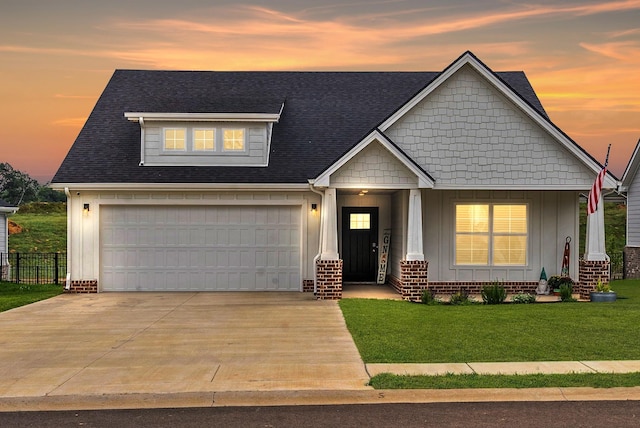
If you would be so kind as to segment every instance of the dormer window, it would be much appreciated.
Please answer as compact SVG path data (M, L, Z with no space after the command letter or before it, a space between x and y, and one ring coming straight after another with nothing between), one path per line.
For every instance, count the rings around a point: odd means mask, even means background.
M215 140L216 128L209 128L207 129L193 129L193 151L215 151Z
M183 128L168 128L164 130L164 151L184 151L186 148L186 130Z
M223 135L224 143L224 151L244 151L245 144L244 129L237 128L235 129L224 129Z

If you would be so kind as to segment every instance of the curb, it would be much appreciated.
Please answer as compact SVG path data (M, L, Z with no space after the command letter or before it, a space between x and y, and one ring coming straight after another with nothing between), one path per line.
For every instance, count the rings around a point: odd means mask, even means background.
M236 391L153 394L126 394L51 396L27 397L0 397L0 412L122 409L176 408L266 406L327 405L465 402L506 402L529 401L543 402L562 401L640 401L640 387L618 388L578 388L487 389L415 390L315 390L293 391Z

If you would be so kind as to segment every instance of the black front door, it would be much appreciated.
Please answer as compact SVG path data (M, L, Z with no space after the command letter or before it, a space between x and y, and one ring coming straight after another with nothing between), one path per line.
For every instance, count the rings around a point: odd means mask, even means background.
M377 272L378 256L378 207L342 207L342 237L343 281L375 281Z

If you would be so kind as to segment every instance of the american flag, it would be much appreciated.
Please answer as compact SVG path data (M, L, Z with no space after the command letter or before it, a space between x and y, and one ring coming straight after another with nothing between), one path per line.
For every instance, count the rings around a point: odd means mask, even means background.
M598 174L593 184L589 194L587 211L588 215L593 214L597 209L598 202L600 198L603 184L604 178L606 174L606 164Z

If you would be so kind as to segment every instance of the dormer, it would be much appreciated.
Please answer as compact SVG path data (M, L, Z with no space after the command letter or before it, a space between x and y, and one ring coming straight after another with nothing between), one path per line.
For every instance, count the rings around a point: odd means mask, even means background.
M140 125L140 166L241 166L264 167L268 166L273 125L279 121L284 107L284 102L276 103L263 103L258 110L239 112L124 112L125 118Z

